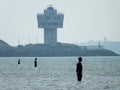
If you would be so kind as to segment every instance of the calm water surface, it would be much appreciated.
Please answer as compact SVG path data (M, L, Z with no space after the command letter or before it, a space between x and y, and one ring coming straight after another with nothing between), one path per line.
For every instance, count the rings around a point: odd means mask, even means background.
M17 63L18 57L4 57L6 58L1 57L0 60L0 90L120 90L120 57L83 57L83 62L82 60L83 68L83 78L82 82L78 82L77 79L75 70L76 68L76 63L78 62L77 57L38 57L38 66L36 69L34 66L34 62L33 64L34 58L35 57L21 57L21 63L19 66Z

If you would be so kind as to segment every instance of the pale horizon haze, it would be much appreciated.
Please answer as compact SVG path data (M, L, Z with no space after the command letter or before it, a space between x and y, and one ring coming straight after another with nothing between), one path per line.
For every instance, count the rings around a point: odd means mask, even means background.
M0 0L0 39L3 40L9 44L15 46L19 44L25 45L26 44L31 43L35 44L36 43L43 43L44 38L44 34L43 29L38 29L37 18L36 14L41 13L43 13L46 8L50 5L52 5L58 12L62 12L64 15L64 19L63 28L58 28L57 31L58 38L57 39L58 42L67 43L78 43L87 41L92 40L98 41L99 40L103 40L105 36L109 41L120 41L120 0Z

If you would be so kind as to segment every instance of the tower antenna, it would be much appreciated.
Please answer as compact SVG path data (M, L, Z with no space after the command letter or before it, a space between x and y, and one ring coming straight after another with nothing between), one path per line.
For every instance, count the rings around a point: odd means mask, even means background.
M36 45L38 42L38 35L36 35Z
M18 45L20 45L20 35L18 38Z
M29 45L31 43L31 39L29 35Z

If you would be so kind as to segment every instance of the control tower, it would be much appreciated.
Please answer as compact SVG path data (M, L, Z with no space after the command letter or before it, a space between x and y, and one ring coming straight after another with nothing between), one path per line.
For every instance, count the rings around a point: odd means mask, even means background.
M44 44L51 45L51 46L55 46L57 43L57 28L63 28L63 23L64 15L61 13L57 13L57 10L55 9L51 6L47 7L47 9L45 9L43 14L37 14L38 28L44 28Z

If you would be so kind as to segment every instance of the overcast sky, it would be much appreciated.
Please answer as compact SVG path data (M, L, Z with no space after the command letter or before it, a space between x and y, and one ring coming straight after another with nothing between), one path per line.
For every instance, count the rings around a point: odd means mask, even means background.
M18 43L18 37L20 40L20 44L24 44L33 43L39 42L37 43L43 43L43 35L44 37L43 29L38 29L37 22L37 16L36 18L37 13L43 13L43 10L47 8L48 5L51 5L60 12L64 13L64 24L63 28L58 29L58 42L69 43L78 43L86 41L93 40L97 41L98 40L103 40L105 36L110 41L120 41L120 0L0 0L0 39L1 39L7 42L8 44L13 45L17 45Z

